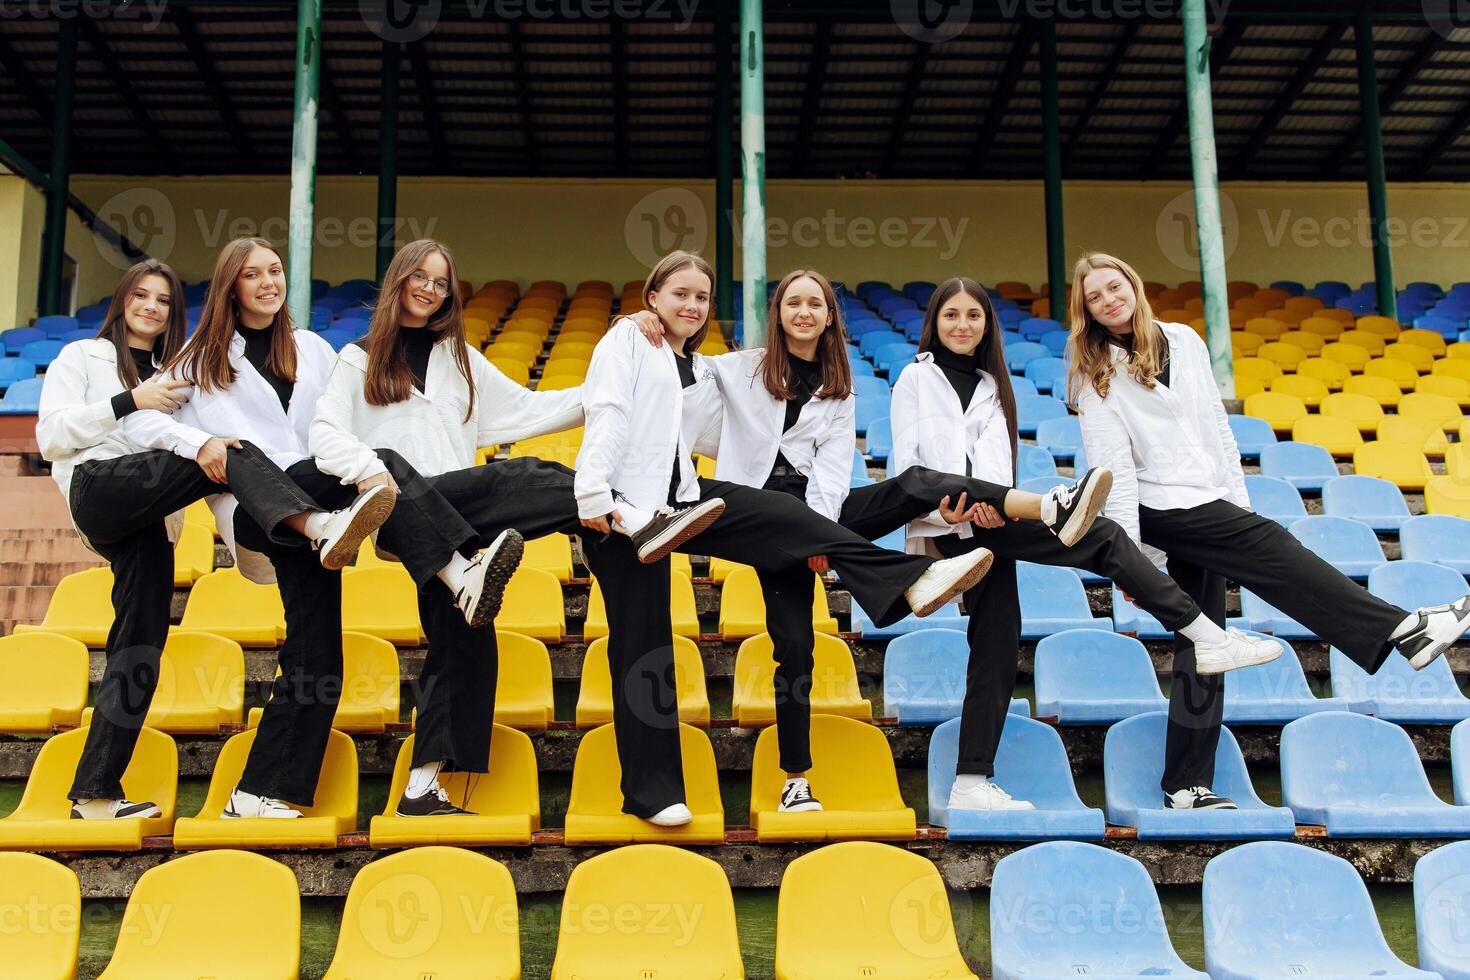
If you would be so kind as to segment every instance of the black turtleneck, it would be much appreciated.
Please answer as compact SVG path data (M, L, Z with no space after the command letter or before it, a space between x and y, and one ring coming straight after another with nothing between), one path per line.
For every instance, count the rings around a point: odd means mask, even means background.
M676 349L675 354L676 366L680 380L681 388L690 388L696 383L692 365L692 357L686 353L681 354Z
M1108 333L1106 338L1110 344L1122 350L1131 356L1134 349L1134 334L1130 333L1121 336ZM1161 354L1161 369L1157 379L1163 386L1168 387L1170 382L1170 360L1167 342L1165 342Z
M278 375L267 365L271 348L272 330L270 326L262 328L249 328L242 324L237 326L237 331L245 341L245 355L247 360L260 374L275 391L280 401L283 411L287 411L294 389L294 382Z
M980 380L979 353L973 352L967 355L956 354L939 343L932 350L935 362L941 369L959 398L962 408L967 410Z
M414 386L421 392L426 392L426 373L431 352L435 342L441 335L432 332L427 327L413 328L400 327L397 337L412 376Z
M788 352L788 386L795 397L787 401L783 431L789 430L795 423L803 407L823 385L823 366L820 360L805 360Z
M150 379L156 371L153 361L153 351L128 347L128 352L134 364L139 383ZM131 390L126 390L112 397L111 404L115 418L120 419L138 409L132 395Z

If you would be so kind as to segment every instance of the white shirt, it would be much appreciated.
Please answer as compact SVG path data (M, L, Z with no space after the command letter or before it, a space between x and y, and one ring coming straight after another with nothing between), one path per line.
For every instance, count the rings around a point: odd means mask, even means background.
M724 404L715 478L758 488L766 485L779 452L807 481L806 501L812 509L836 522L848 493L855 443L855 398L811 398L805 403L791 428L784 430L787 402L770 394L763 381L764 348L727 353L704 359L714 372Z
M927 351L901 373L891 395L890 416L893 438L892 460L895 473L916 465L942 472L963 475L1004 486L1013 486L1014 470L1008 427L994 378L983 370L968 406L962 408L957 392ZM926 552L924 538L955 534L965 539L973 535L972 523L949 524L936 510L907 524L905 549L912 553Z
M431 347L422 391L412 386L408 399L385 406L369 405L364 396L368 353L356 344L346 346L339 356L310 428L309 447L321 471L339 477L344 485L357 483L386 469L374 449L393 449L426 477L474 466L477 449L576 427L582 420L582 396L579 388L556 391L531 391L508 379L473 347L468 352L475 389L475 410L466 421L470 390L447 343L441 341Z
M680 467L675 499L684 503L697 501L700 491L683 424L683 392L673 350L668 342L655 349L630 318L620 318L596 345L581 392L586 421L583 443L576 462L575 490L580 518L598 518L615 510L614 489L639 508L653 510L666 505L675 463Z
M1102 399L1090 385L1078 393L1077 405L1088 465L1111 468L1114 482L1104 513L1123 527L1134 541L1141 544L1138 506L1163 510L1192 508L1223 498L1245 509L1250 509L1237 447L1212 374L1207 347L1189 326L1158 321L1169 346L1170 384L1166 386L1156 379L1154 389L1145 388L1126 371L1128 353L1110 345L1114 366L1108 397ZM1146 549L1157 560L1156 549Z

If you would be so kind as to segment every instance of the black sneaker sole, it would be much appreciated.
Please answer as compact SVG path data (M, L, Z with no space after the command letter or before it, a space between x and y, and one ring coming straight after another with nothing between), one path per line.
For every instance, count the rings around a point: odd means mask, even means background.
M777 812L788 813L817 812L822 812L824 809L820 803L813 802L790 807L779 806Z
M480 628L494 621L500 610L505 589L518 568L523 556L524 548L524 537L514 529L507 530L501 547L490 560L479 601L469 621L471 627Z
M668 529L664 534L645 545L639 547L638 555L641 562L648 564L655 563L661 560L687 541L701 533L711 525L724 513L724 503L720 502L678 529ZM697 503L696 507L705 505Z
M331 548L321 554L320 559L322 566L330 570L341 570L357 556L362 541L383 525L391 514L396 502L394 491L383 486L368 492L372 494L353 514L348 529Z
M1112 488L1113 478L1111 471L1103 468L1088 485L1083 496L1057 536L1065 547L1071 547L1090 530L1096 518L1105 505Z
M980 582L989 571L994 559L993 553L988 549L978 549L974 554L979 555L979 561L944 594L924 605L913 609L913 614L919 618L927 617L952 602L960 595Z

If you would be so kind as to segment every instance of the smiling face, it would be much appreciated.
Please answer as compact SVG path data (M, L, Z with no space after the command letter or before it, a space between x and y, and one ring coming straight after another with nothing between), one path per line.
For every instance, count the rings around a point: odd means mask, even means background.
M709 314L712 285L709 276L691 265L670 274L659 289L648 294L647 304L659 317L669 334L681 341L694 335L704 324ZM682 345L676 345L676 350L682 351Z
M1088 313L1110 333L1117 336L1133 333L1133 318L1137 303L1136 295L1129 278L1117 269L1099 268L1088 272L1083 281L1084 300Z
M284 305L286 296L285 272L279 254L268 248L254 245L248 254L235 282L234 291L242 322L247 326L257 328L268 325Z
M790 281L778 308L782 326L791 353L806 360L814 360L821 335L833 321L833 312L827 303L820 283L808 276L802 276Z
M128 346L149 351L154 348L159 337L167 330L172 299L169 283L165 277L154 273L142 277L134 287L126 299L123 312L127 331Z
M983 339L987 326L985 309L979 300L961 290L944 304L939 311L936 327L940 342L951 352L963 356L972 355Z
M403 280L400 289L400 325L406 327L421 327L427 324L429 318L443 306L451 289L449 264L442 252L432 251L426 254L415 269Z

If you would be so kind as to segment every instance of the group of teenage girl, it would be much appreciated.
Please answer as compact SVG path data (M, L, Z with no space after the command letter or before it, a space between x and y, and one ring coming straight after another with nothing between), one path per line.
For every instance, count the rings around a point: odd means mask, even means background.
M242 575L279 585L287 624L277 677L225 818L294 818L312 804L342 681L341 571L365 544L400 561L414 581L428 649L420 682L412 770L395 812L406 817L467 814L440 784L441 773L487 773L498 668L494 620L527 538L573 534L605 597L623 811L662 827L688 823L675 696L668 554L679 551L745 563L757 570L773 645L782 811L820 811L809 751L813 575L833 571L879 626L959 602L967 613L970 654L951 809L1030 810L995 783L993 765L1015 679L1020 631L1016 560L1082 568L1104 576L1177 635L1162 788L1165 808L1233 807L1210 790L1226 672L1280 657L1280 643L1225 627L1225 580L1250 588L1373 672L1396 650L1422 669L1470 625L1470 599L1409 612L1370 595L1249 508L1238 456L1202 343L1189 327L1155 321L1137 273L1121 259L1090 253L1073 271L1070 386L1092 470L1041 495L1015 489L1018 420L995 307L977 281L957 276L937 286L926 309L917 359L896 377L891 406L895 478L850 489L855 438L853 385L840 306L830 281L814 269L796 269L780 280L769 302L765 347L700 356L714 302L712 269L699 255L674 251L648 273L641 312L618 318L597 345L580 388L533 392L509 380L465 340L460 282L450 249L430 239L404 245L388 266L365 337L339 352L290 321L282 256L268 241L233 240L220 251L196 332L187 339L182 283L168 266L148 259L122 276L97 338L68 345L45 375L37 437L84 542L112 565L114 621L106 646L106 666L70 796L77 820L156 817L154 802L127 800L121 783L155 688L169 625L174 539L185 507L205 499ZM576 467L525 457L476 465L477 449L584 426ZM712 480L696 475L694 451L717 460ZM904 553L871 543L904 528Z

